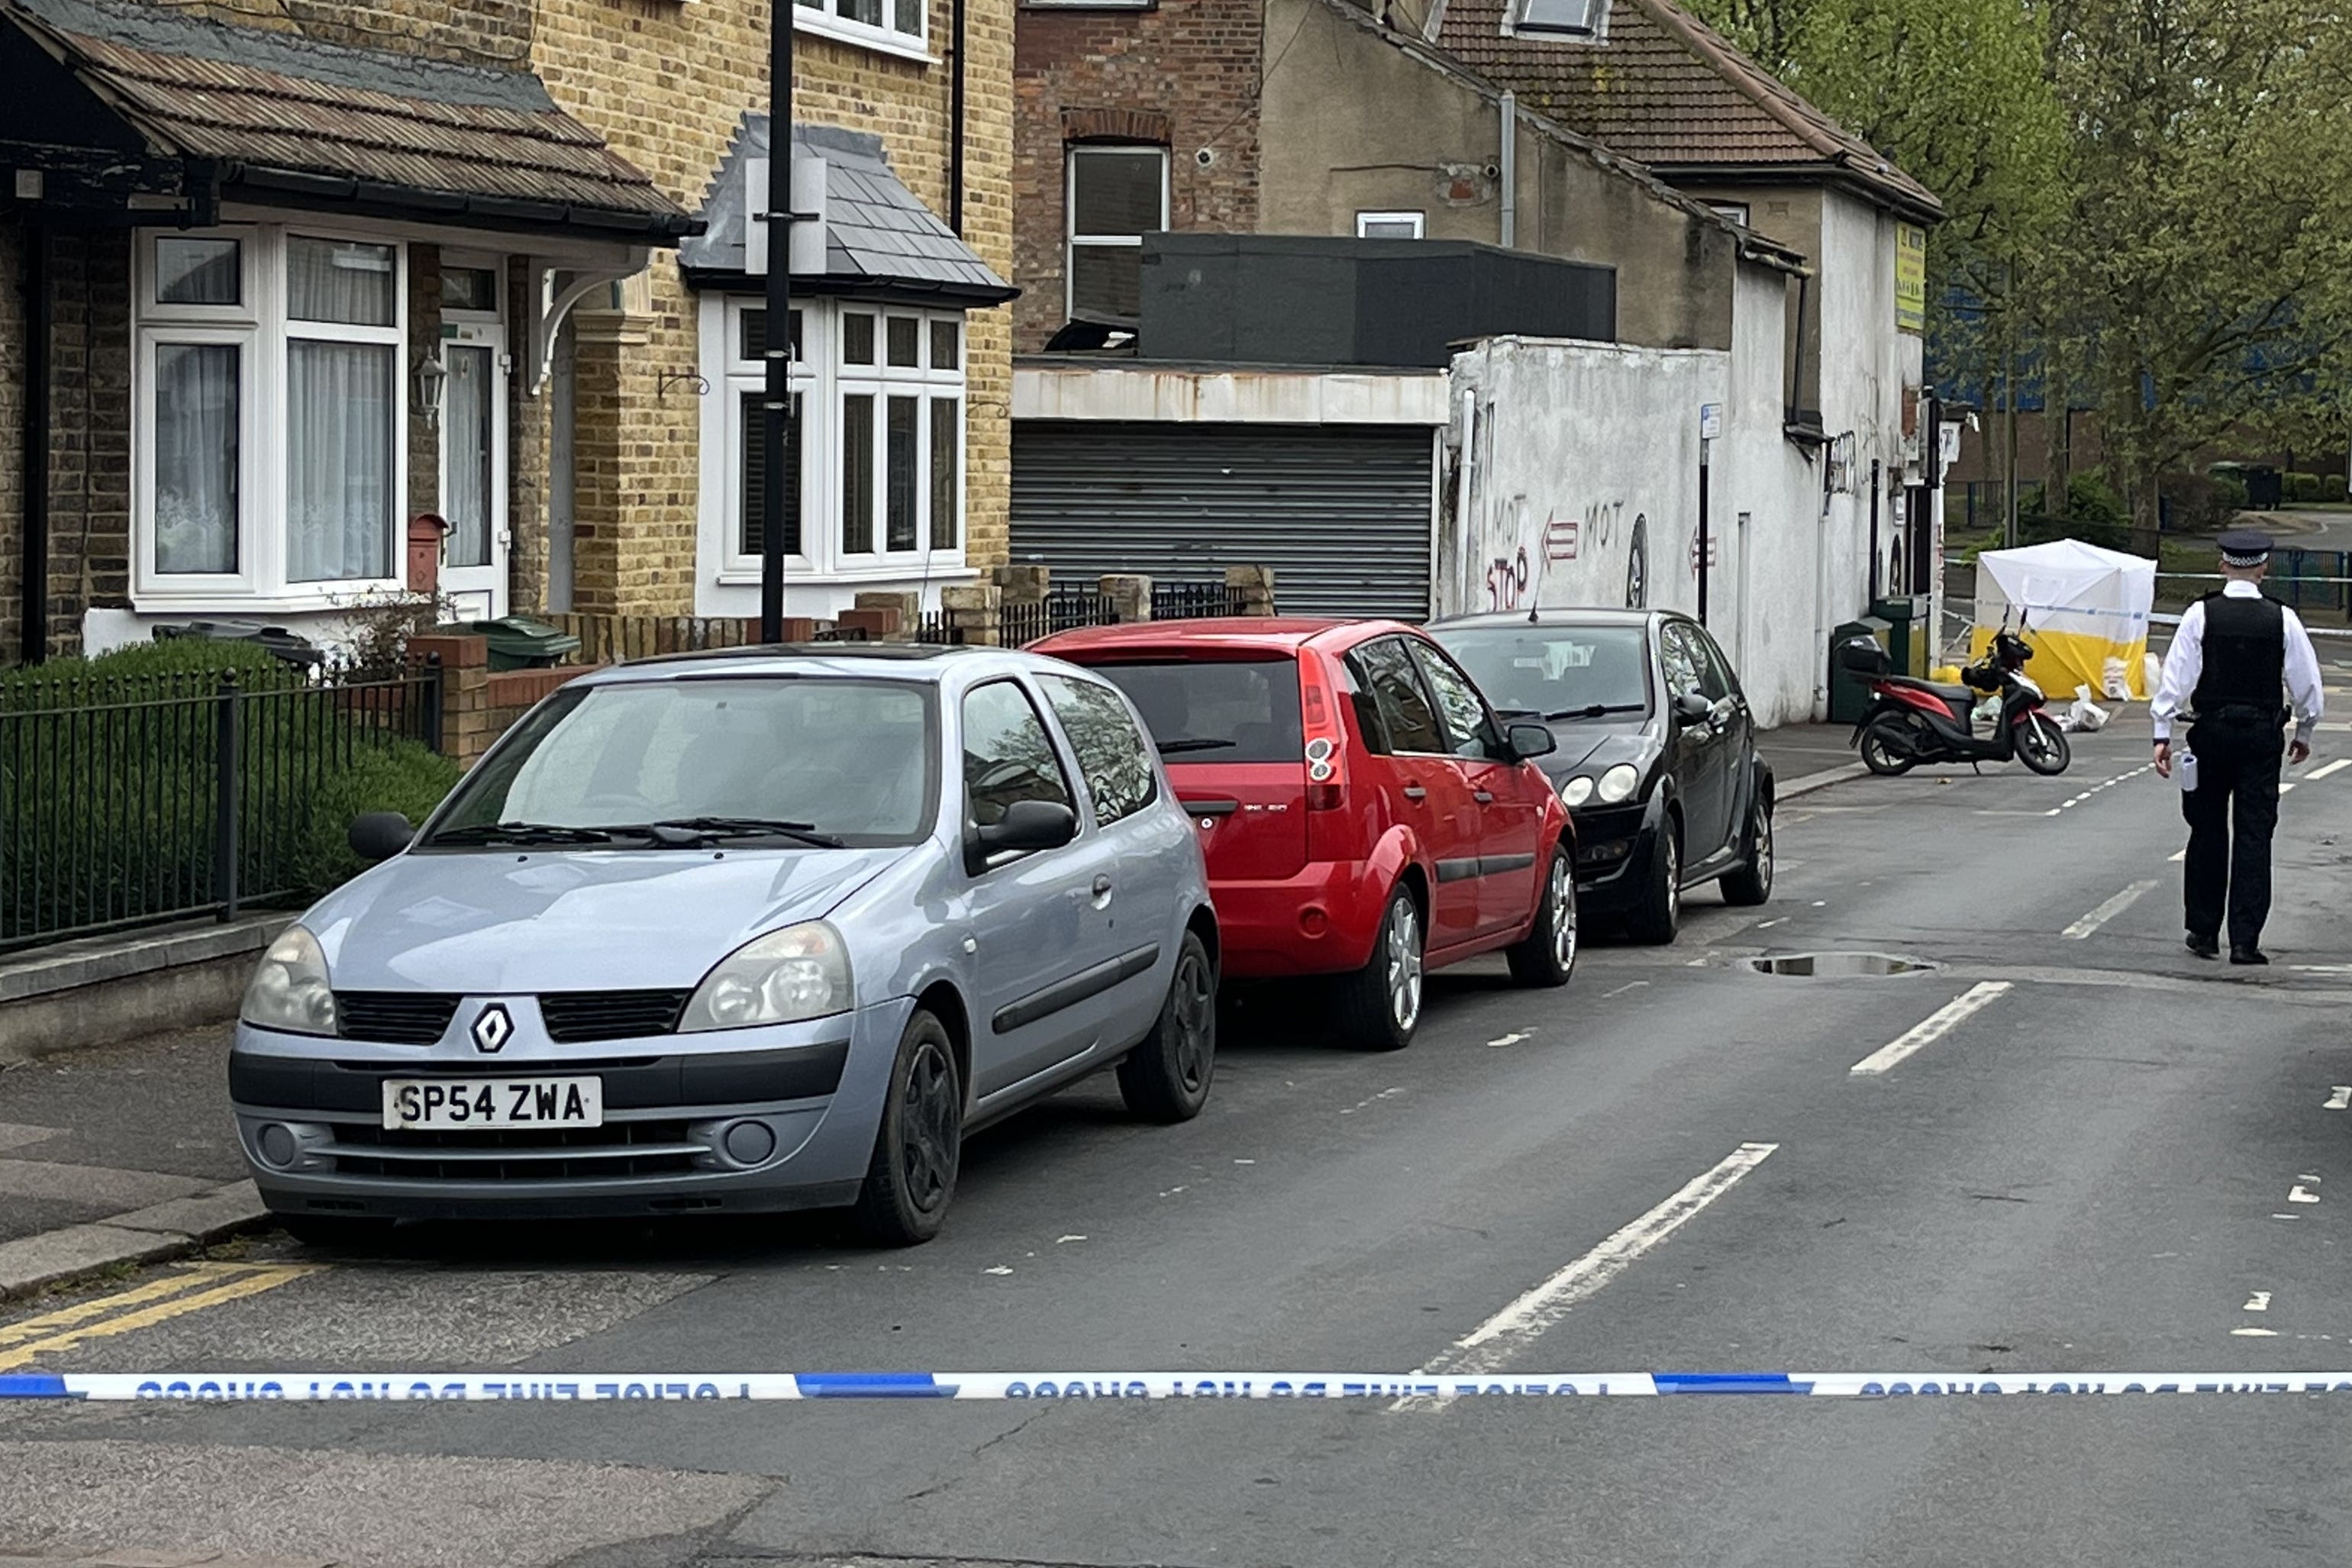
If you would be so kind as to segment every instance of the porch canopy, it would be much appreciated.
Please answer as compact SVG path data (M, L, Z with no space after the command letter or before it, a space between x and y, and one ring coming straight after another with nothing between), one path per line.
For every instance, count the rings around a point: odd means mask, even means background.
M225 25L152 5L98 0L0 0L0 166L16 172L0 192L22 215L210 226L228 202L509 233L584 236L636 247L673 245L700 224L587 127L557 107L536 75L322 43L298 33Z

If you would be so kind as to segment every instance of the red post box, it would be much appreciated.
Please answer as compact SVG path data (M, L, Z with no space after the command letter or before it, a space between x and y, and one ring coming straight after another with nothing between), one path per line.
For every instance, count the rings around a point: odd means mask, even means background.
M438 514L425 513L415 517L408 525L406 583L411 592L429 595L436 592L444 541L451 526Z

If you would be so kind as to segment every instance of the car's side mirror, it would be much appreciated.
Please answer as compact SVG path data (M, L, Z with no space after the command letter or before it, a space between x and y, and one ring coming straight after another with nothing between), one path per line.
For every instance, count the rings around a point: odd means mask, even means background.
M415 828L406 817L400 813L379 812L362 815L353 820L348 831L348 844L355 853L369 862L381 862L404 851L415 839Z
M1058 848L1070 843L1077 834L1076 814L1067 805L1041 800L1024 800L1009 804L999 822L976 828L974 837L976 858L983 863L990 857L1005 852L1033 852Z
M1702 693L1687 692L1677 697L1675 701L1675 712L1685 722L1696 724L1710 721L1714 713L1714 705Z
M1541 723L1516 722L1508 725L1506 735L1507 745L1514 760L1528 761L1553 753L1558 748L1557 740L1549 727Z

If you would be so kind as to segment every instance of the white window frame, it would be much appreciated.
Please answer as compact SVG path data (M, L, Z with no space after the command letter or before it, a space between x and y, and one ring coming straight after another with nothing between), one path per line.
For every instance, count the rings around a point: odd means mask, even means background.
M1154 156L1160 168L1160 211L1157 232L1167 232L1171 219L1171 183L1170 151L1167 147L1143 143L1071 143L1065 148L1065 183L1064 200L1066 318L1075 314L1076 258L1078 248L1141 248L1144 235L1099 235L1082 233L1076 227L1076 170L1082 158L1089 156Z
M890 26L868 24L839 14L840 0L821 0L815 5L802 4L799 0L778 0L792 4L795 31L846 43L868 50L932 65L941 62L932 52L929 40L929 0L917 0L922 31L912 36ZM886 16L894 16L900 0L881 0Z
M331 610L376 594L398 591L404 580L411 403L408 363L408 244L383 232L328 222L230 224L194 230L137 230L132 235L131 598L137 610L173 613ZM296 583L289 580L288 408L290 343L299 341L360 342L393 349L386 576ZM227 574L164 574L157 570L155 352L160 345L231 343L240 347L236 569ZM287 264L289 237L388 247L393 254L393 323L386 327L290 321ZM174 237L236 239L240 243L241 301L236 307L156 304L155 241Z
M1410 238L1419 240L1425 237L1425 213L1421 211L1359 211L1356 215L1356 237L1360 238L1375 237L1367 232L1374 224L1409 224L1412 229Z
M853 300L803 298L793 306L802 318L802 353L792 367L791 390L803 398L803 416L793 428L802 454L800 551L786 555L787 573L803 580L836 583L965 575L971 421L970 323L962 311L915 309ZM719 585L741 586L760 582L761 558L741 549L744 443L740 400L765 393L765 365L740 354L743 316L766 310L761 297L705 295L699 311L703 374L713 389L702 418L703 568ZM871 477L874 550L846 551L842 510L846 489L841 440L845 398L867 395L876 398ZM887 398L912 395L919 401L916 444L914 549L887 548ZM931 401L951 396L957 403L956 543L950 550L932 548ZM875 365L843 363L844 317L854 312L875 317ZM916 321L918 364L888 366L887 322L893 317ZM948 371L932 364L932 330L941 322L957 330L958 365Z
M507 317L508 258L499 253L444 249L440 258L444 277L450 271L488 272L492 279L492 304L487 311L441 303L443 335L435 351L446 362L453 349L488 350L491 365L491 470L489 479L489 563L467 567L444 561L441 570L444 593L480 594L486 585L492 595L492 616L507 613L511 583L512 551L510 410L513 362ZM445 382L436 480L441 488L435 510L446 517L448 508L450 444L447 421L448 382ZM474 574L488 580L472 585L451 585L451 574Z
M1505 37L1526 36L1571 43L1598 43L1605 41L1612 0L1587 0L1591 26L1580 28L1527 21L1527 15L1535 0L1510 0L1503 11L1502 32Z

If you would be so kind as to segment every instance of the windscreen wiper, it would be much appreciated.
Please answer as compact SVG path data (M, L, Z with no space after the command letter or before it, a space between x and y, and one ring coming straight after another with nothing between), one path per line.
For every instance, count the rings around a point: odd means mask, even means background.
M1157 742L1157 750L1163 756L1193 752L1234 748L1239 744L1235 740L1204 737L1201 738L1182 738Z
M1546 721L1554 721L1576 719L1594 719L1615 713L1638 712L1647 711L1647 703L1596 703L1582 707L1549 712L1544 715Z
M612 842L613 830L513 821L472 825L436 831L427 842L427 847L513 844L540 845L595 845Z
M781 837L814 847L839 848L847 847L841 838L817 831L812 823L754 817L701 816L677 819L668 819L651 824L648 827L659 840L666 832L688 836L678 842L696 842L719 838Z

